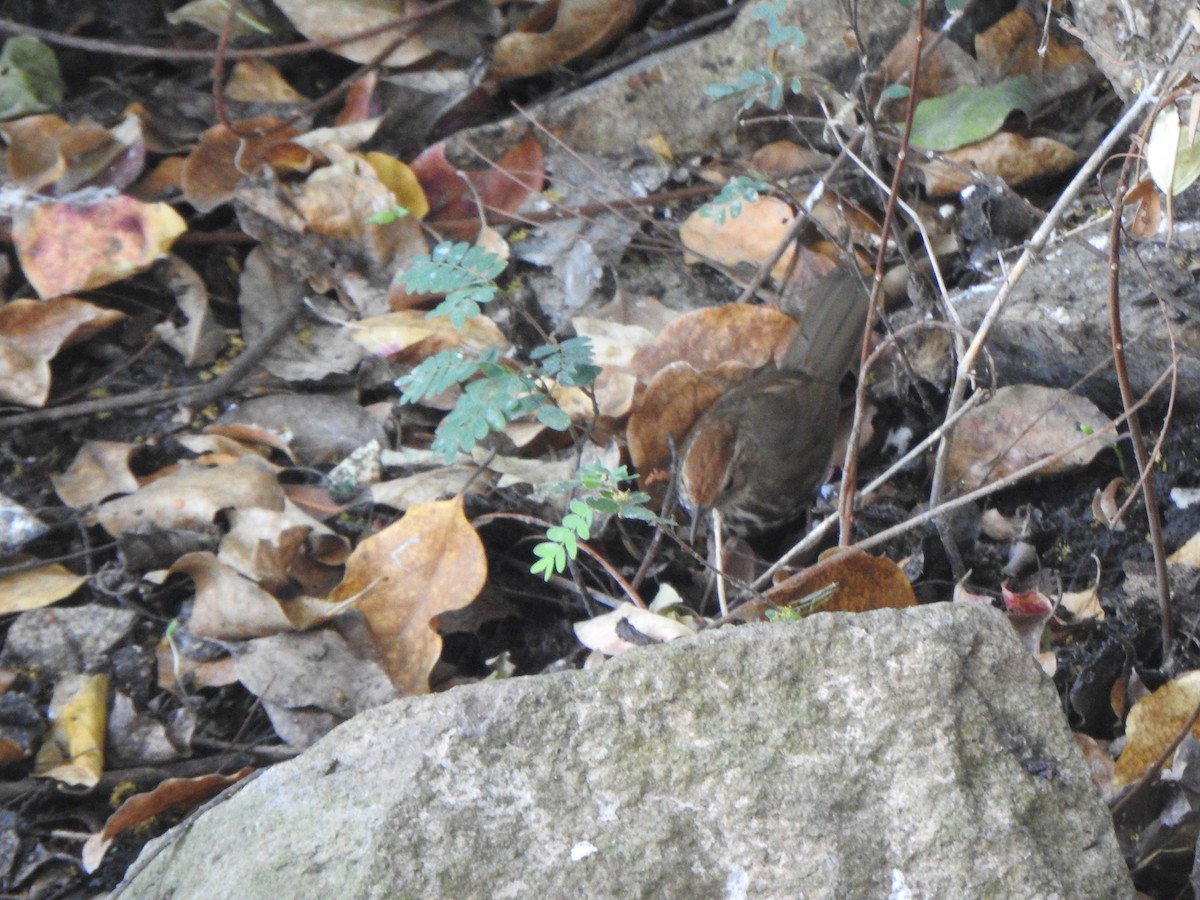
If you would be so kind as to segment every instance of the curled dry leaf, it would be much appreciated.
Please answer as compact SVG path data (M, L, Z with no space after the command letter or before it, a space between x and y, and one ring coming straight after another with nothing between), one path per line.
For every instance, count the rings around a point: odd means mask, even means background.
M176 301L177 307L187 319L186 325L178 326L168 320L154 326L154 332L181 355L185 364L189 366L205 365L215 360L225 343L225 331L212 319L207 286L198 273L178 256L170 255L162 268L161 274Z
M194 636L210 640L243 640L309 628L327 621L338 612L336 605L311 598L300 597L283 602L229 566L222 564L211 552L201 551L184 555L168 570L172 574L183 573L191 577L195 585L195 602L188 626Z
M337 725L358 713L397 698L395 690L382 669L372 660L362 658L344 636L330 628L310 632L281 634L233 645L234 669L241 684L261 699L278 735L293 746L306 747Z
M114 495L134 493L140 485L130 468L130 459L138 449L137 445L122 442L102 441L87 441L80 448L67 471L60 475L51 476L57 495L66 506L77 508L98 503Z
M666 643L682 637L691 637L696 632L677 619L642 609L626 601L611 612L578 622L573 626L577 637L584 646L612 657L638 646L622 635L624 622L647 640L642 643Z
M59 564L50 564L33 569L0 575L0 615L4 615L47 606L70 596L89 580L89 575L77 575Z
M404 696L429 692L429 674L440 655L442 642L433 620L444 611L464 607L474 599L485 583L487 567L483 544L464 516L461 498L412 507L400 520L360 543L347 562L346 576L331 597L337 604L357 597L355 606L366 618L388 675Z
M301 34L312 41L329 41L392 23L404 23L411 4L406 0L275 0L275 4ZM398 31L387 30L375 36L331 47L329 51L359 64L371 62L395 40ZM430 50L418 35L405 40L383 60L382 66L400 68L410 66L429 56Z
M220 124L208 129L201 135L200 144L188 157L183 170L182 183L185 199L202 212L208 212L233 199L233 191L244 175L255 173L266 160L273 147L289 141L300 133L296 129L274 118L264 117L236 122L239 134Z
M249 767L231 775L208 775L186 779L165 779L151 791L128 797L106 822L102 829L89 837L83 848L82 860L86 872L93 872L99 867L108 848L119 835L169 810L185 813L249 775L253 770Z
M144 165L145 151L139 120L131 115L110 131L86 119L72 124L55 115L36 115L5 123L0 130L9 146L6 160L10 175L20 187L31 192L41 192L53 185L52 195L62 196L86 186L122 189L135 179Z
M441 351L460 347L474 356L488 349L506 350L510 344L504 334L488 316L475 316L465 321L461 327L456 327L449 316L428 316L420 310L402 310L360 320L351 331L351 337L358 344L375 355L394 358L401 362L416 364Z
M641 0L559 0L537 10L513 32L502 37L496 44L490 75L496 82L531 76L557 67L584 56L599 52L622 36L633 23L642 6ZM555 17L548 30L541 30L550 14Z
M301 104L307 102L307 98L295 90L275 67L266 61L259 59L238 60L234 66L224 90L225 97L236 102L256 103Z
M41 407L49 397L51 385L51 362L63 348L82 342L126 317L123 313L105 309L72 297L58 297L42 302L24 299L12 301L0 308L0 399L27 406Z
M251 455L241 458L231 465L214 468L187 466L145 485L134 494L102 504L97 513L99 524L114 537L149 521L164 529L202 530L213 522L218 512L228 509L260 508L282 510L285 498L273 468L259 457Z
M472 241L480 229L479 213L476 197L486 210L514 213L530 194L541 190L545 181L544 153L540 144L532 135L528 135L490 166L482 171L465 172L445 159L445 142L433 145L424 151L412 162L411 167L422 187L430 208L428 219L431 223L442 223L438 229L449 238ZM447 220L463 220L451 227Z

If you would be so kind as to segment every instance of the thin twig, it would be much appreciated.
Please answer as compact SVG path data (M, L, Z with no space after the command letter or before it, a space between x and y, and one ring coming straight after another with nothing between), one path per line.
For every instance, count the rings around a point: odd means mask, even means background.
M839 503L839 546L849 546L853 541L854 494L858 468L858 450L868 401L865 367L872 351L872 337L877 311L878 300L882 295L883 271L887 259L888 245L908 153L908 148L919 87L920 57L924 36L925 0L918 0L914 33L914 50L910 89L891 187L887 194L887 202L880 237L880 244L875 263L866 324L863 332L859 366L860 374L855 393L854 415L843 464Z
M33 424L62 421L71 418L138 407L145 407L184 401L200 406L208 404L233 389L260 362L287 331L302 306L301 298L296 298L280 309L268 329L257 343L242 352L222 375L210 383L180 388L146 392L101 399L8 416L0 417L0 425L10 428Z
M1112 204L1113 213L1109 233L1108 292L1109 323L1114 369L1123 405L1128 417L1127 425L1139 474L1139 482L1153 553L1161 622L1161 644L1163 667L1169 664L1173 632L1173 620L1169 579L1158 504L1153 485L1148 480L1151 466L1139 417L1129 413L1134 400L1126 362L1120 300L1120 248L1123 231L1121 210L1128 188L1129 176L1134 158L1133 154L1127 154L1124 160ZM1178 371L1174 364L1171 371ZM1149 128L1149 119L1144 127Z

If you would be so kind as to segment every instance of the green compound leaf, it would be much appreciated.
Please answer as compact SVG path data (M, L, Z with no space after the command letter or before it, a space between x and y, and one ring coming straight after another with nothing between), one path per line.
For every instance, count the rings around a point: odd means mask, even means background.
M566 567L566 554L564 549L561 545L550 542L543 542L534 546L533 551L538 558L530 568L531 574L540 575L548 582L554 574L563 572Z
M465 242L443 242L435 246L427 258L419 258L396 279L409 291L415 293L443 293L447 296L429 315L448 315L456 327L461 328L467 319L480 314L480 304L493 300L498 290L494 282L508 264L496 254Z
M423 361L408 374L396 380L395 385L402 391L401 404L412 404L440 393L475 376L483 364L495 359L497 351L489 350L478 361L465 359L459 349L441 351Z
M948 95L921 101L915 109L910 141L914 146L933 151L947 151L982 140L997 132L1011 112L1017 109L1029 115L1037 106L1037 90L1027 76L1016 76L991 86L965 86Z
M567 387L584 387L592 384L601 372L600 367L594 365L590 338L583 336L566 339L556 344L539 346L530 353L530 359L540 362L542 374Z
M550 404L548 400L545 405L541 406L536 412L536 416L539 422L553 430L562 432L568 430L571 424L570 416L558 407Z

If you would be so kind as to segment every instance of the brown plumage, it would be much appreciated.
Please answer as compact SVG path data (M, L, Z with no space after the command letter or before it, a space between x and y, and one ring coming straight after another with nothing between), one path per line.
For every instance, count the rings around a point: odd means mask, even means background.
M715 509L729 529L745 535L767 531L798 518L809 505L830 463L841 404L839 382L859 352L868 304L859 280L849 273L834 273L817 284L799 321L797 333L785 356L784 368L765 370L731 388L712 405L690 430L681 448L679 479L681 501L696 522Z

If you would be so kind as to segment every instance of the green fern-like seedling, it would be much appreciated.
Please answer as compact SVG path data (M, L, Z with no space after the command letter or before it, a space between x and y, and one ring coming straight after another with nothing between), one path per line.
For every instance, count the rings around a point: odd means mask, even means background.
M562 525L549 527L546 533L547 540L535 546L533 552L539 558L531 565L531 574L540 575L547 581L556 573L560 573L565 570L568 558L572 560L577 559L578 549L578 540L588 540L593 519L593 510L582 500L572 500L569 506L571 511L563 519Z
M560 384L570 387L584 387L592 385L602 370L591 362L593 358L590 337L580 336L535 348L530 354L531 360L539 363L542 375L554 379Z
M549 378L564 386L587 387L601 372L592 363L590 340L580 337L536 348L531 354L531 364L520 370L501 363L497 350L488 350L477 359L467 359L460 348L439 352L396 381L403 405L415 403L459 385L464 393L438 427L432 447L450 463L458 452L468 452L492 431L500 431L516 418L532 415L549 428L565 432L571 425L570 416L554 403L547 385ZM498 255L467 244L446 242L435 247L429 256L417 260L398 278L408 290L419 293L446 293L444 301L430 315L448 315L456 328L463 328L466 319L480 314L480 304L493 299L499 290L494 280L506 266Z
M431 316L448 315L456 328L462 328L466 320L481 313L480 305L494 299L498 291L495 279L505 270L506 262L496 254L479 247L464 243L443 242L434 247L428 257L417 260L397 278L412 293L442 293L446 295L442 302L430 312Z
M771 0L759 4L751 11L751 18L765 22L768 30L767 48L773 49L784 44L790 44L800 50L805 46L806 40L802 31L794 26L782 26L780 19L787 7L787 0Z
M569 512L564 518L561 525L548 528L545 541L535 545L533 552L537 558L530 568L531 574L540 575L547 581L555 574L565 571L568 559L575 560L578 550L578 540L585 540L589 537L595 513L655 523L660 518L645 506L652 498L644 492L620 488L620 482L634 479L625 466L610 469L599 464L593 464L580 469L572 481L554 486L560 490L583 489L587 496L570 501Z
M768 189L769 185L762 180L744 176L737 176L727 183L715 197L700 208L699 215L705 218L713 218L718 226L723 226L728 218L737 218L743 212L743 203L752 203L758 200L760 194Z
M401 404L412 404L445 391L474 377L480 370L481 365L495 361L497 357L496 350L488 350L477 360L466 359L459 348L439 352L423 361L408 374L398 379L395 384L402 391Z
M706 91L709 97L716 100L736 95L745 96L741 107L746 110L757 102L766 94L765 104L775 111L782 107L785 92L800 94L803 84L798 76L786 80L771 67L761 66L742 72L735 82L709 85ZM795 26L786 26L781 23L781 17L787 8L787 0L770 0L753 7L752 18L765 22L768 33L766 45L769 50L785 45L790 45L798 49L803 48L806 42L803 32Z

